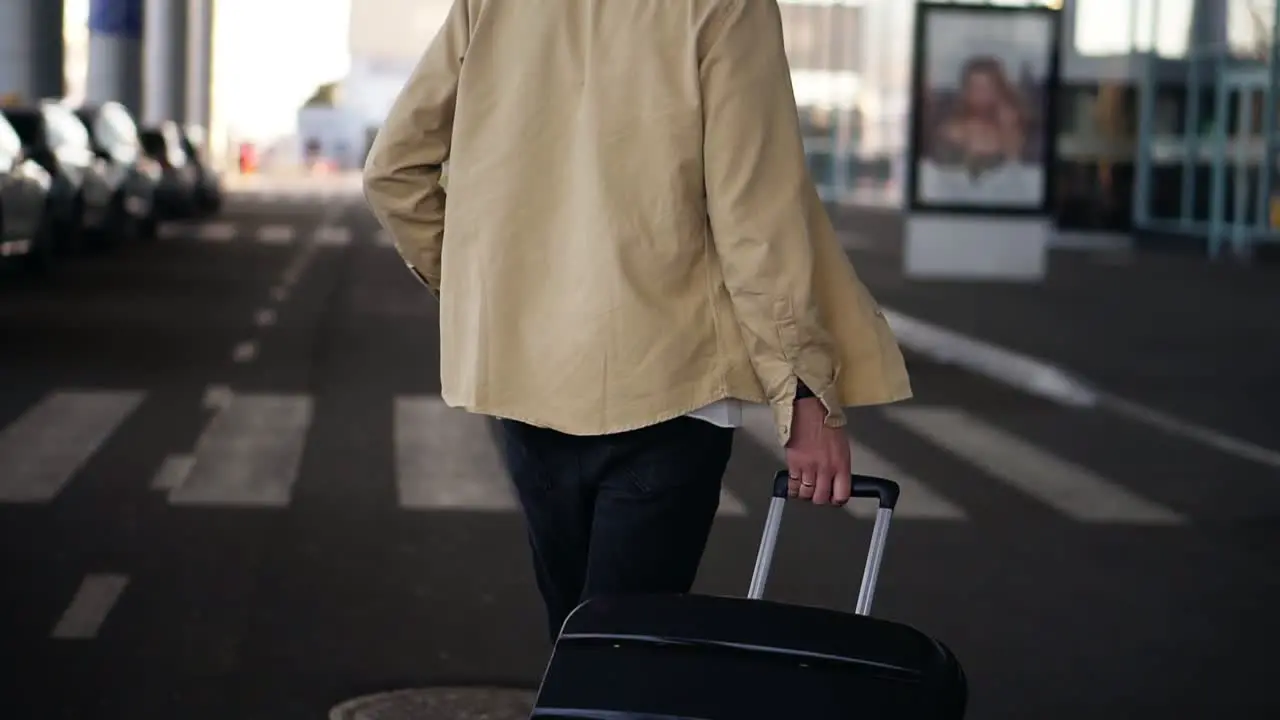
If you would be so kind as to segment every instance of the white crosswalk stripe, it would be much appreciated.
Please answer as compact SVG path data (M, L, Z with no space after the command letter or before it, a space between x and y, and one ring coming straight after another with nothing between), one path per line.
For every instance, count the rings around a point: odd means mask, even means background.
M236 240L242 231L237 223L225 220L217 221L189 222L170 222L164 223L157 228L157 236L162 239L176 241L188 241L192 240L203 243L225 244Z
M351 231L348 227L342 226L326 225L317 228L314 234L314 241L318 246L327 247L341 247L350 244L352 236Z
M185 454L179 454L167 456L153 478L151 485L152 489L160 491L169 492L179 488L191 474L195 464L195 456Z
M223 191L226 198L234 202L258 202L267 203L285 201L335 199L357 199L363 196L361 175L357 172L343 172L334 174L316 175L294 175L288 176L265 174L241 176L229 176L225 178Z
M967 519L967 514L958 506L931 489L925 484L887 460L868 447L855 441L852 445L852 463L854 472L893 480L899 484L901 493L895 512L895 517L901 519L942 520L955 521ZM846 504L845 509L856 517L874 518L876 511L876 503L860 499Z
M222 221L220 222L208 222L195 225L191 231L197 239L203 242L226 243L234 240L241 232L235 223Z
M327 224L316 227L307 219L301 219L296 222L275 222L259 225L253 223L228 220L166 224L159 231L161 237L174 241L193 240L197 242L222 245L249 242L272 247L288 246L293 244L302 236L307 236L315 246L337 248L349 246L357 239L352 227L344 224ZM374 232L366 241L377 246L394 247L386 232Z
M313 411L311 398L304 395L246 395L233 396L224 408L216 413L196 443L188 474L183 478L170 480L169 500L170 504L251 507L283 507L289 505L293 486L297 479Z
M899 519L942 520L964 520L967 516L963 510L932 490L926 485L863 445L853 441L851 458L854 472L862 474L892 479L900 485L902 493L894 516ZM743 410L743 428L757 443L771 451L780 466L785 465L785 454L777 442L771 411L766 407L748 406ZM876 509L874 502L864 499L858 499L846 504L845 510L856 517L874 518Z
M1083 467L1057 457L1013 435L955 408L904 407L885 409L887 417L989 474L1074 520L1082 522L1168 525L1181 523L1182 519L1176 512L1140 497Z
M54 499L104 443L139 406L146 395L141 392L119 391L68 391L52 393L0 432L0 503L46 503Z
M210 417L192 447L168 448L169 455L156 457L151 489L165 494L171 505L243 508L283 508L290 505L313 420L314 399L308 395L238 394L227 385L212 385L193 409ZM882 408L881 415L923 442L942 450L998 482L1076 523L1169 526L1188 522L1182 515L1138 494L1088 468L1068 460L958 408L910 406ZM485 418L446 406L437 395L409 395L389 398L396 505L407 512L516 513L519 506ZM51 392L0 429L0 504L43 504L55 500L145 400L142 391L71 389ZM968 512L946 492L942 479L913 477L908 457L892 457L858 439L853 444L854 472L891 478L904 489L895 516L907 521L971 522ZM777 443L768 409L745 408L743 433L782 466L783 454ZM722 490L718 516L747 518L753 511L728 485ZM845 510L858 519L872 516L873 502L851 502Z
M739 499L728 489L722 487L720 494L720 499L717 511L717 515L731 517L744 517L748 515L747 509L743 502Z
M234 393L229 386L219 384L206 387L202 400L202 405L205 409L212 410L221 410L226 408L234 397Z
M228 195L227 199L236 204L245 205L269 205L283 203L296 203L319 204L337 201L360 201L361 193L357 190L333 188L324 189L314 188L283 188L281 189L258 189L237 191Z
M172 240L181 238L192 233L192 227L186 225L174 223L163 223L158 226L157 231L157 237L166 240Z
M101 626L127 586L129 581L128 576L117 574L93 574L84 578L71 602L51 632L51 637L60 640L88 640L97 636Z
M419 510L515 511L518 507L518 502L484 418L447 405L437 396L397 397L394 406L393 430L396 456L397 492L401 508ZM722 489L718 515L742 517L748 514L745 505L727 489Z
M394 402L394 439L398 497L402 507L416 510L437 509L495 511L513 511L519 506L492 441L484 418L461 410L450 408L438 397L399 397Z
M287 224L268 224L258 228L256 236L259 243L276 246L289 244L294 241L296 234L296 229L293 225Z

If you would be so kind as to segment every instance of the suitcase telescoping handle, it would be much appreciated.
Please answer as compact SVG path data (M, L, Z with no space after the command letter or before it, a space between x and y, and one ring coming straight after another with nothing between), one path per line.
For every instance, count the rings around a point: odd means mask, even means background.
M887 538L890 521L900 495L900 487L893 481L871 476L852 474L852 499L874 498L878 500L879 505L876 515L856 606L855 613L862 615L869 614ZM774 478L772 496L769 507L748 594L751 599L762 598L772 562L785 504L788 497L789 472L782 470Z

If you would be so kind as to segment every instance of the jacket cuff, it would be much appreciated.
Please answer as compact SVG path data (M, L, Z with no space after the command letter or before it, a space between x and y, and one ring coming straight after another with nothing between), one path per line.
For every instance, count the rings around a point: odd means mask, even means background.
M829 428L845 427L848 421L841 402L836 384L833 382L820 393L815 393L822 403L827 412L824 423Z
M784 447L789 443L794 415L794 401L801 398L799 391L802 386L808 388L808 384L797 378L795 382L795 390L787 394L787 400L771 403L779 444ZM818 398L826 411L824 425L831 428L846 427L847 417L842 406L837 386L833 379L819 393L810 389L813 396Z

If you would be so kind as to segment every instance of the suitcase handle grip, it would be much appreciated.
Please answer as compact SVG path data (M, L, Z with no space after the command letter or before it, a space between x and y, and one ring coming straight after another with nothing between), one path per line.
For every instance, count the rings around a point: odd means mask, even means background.
M855 609L858 615L868 615L874 595L890 522L900 494L900 485L890 480L867 475L852 474L852 498L877 498L879 504ZM783 469L775 475L772 496L747 597L761 600L769 574L784 509L788 495L789 472Z
M852 477L852 498L877 498L881 509L895 510L900 494L900 488L897 483L881 478L853 473ZM772 497L783 499L788 498L788 491L789 471L781 470L775 476Z

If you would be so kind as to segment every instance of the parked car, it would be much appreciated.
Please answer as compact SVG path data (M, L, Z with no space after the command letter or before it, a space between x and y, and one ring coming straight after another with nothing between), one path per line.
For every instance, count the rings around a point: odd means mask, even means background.
M0 263L10 264L18 260L34 271L47 271L54 261L54 239L48 201L52 183L51 175L34 160L26 155L21 139L7 120L0 118Z
M136 124L129 112L123 105L115 102L106 102L99 105L83 105L74 112L88 132L94 153L106 163L113 179L117 180L108 205L109 223L120 228L121 237L151 239L155 237L158 221L154 200L156 189L164 175L158 162L146 156L142 149Z
M25 155L34 160L52 177L49 204L56 244L59 250L78 250L86 230L101 231L107 214L106 203L111 191L109 177L104 163L95 158L87 132L72 112L55 102L44 101L32 106L6 107L1 112L22 141Z
M158 162L161 168L162 175L156 189L155 200L157 216L162 219L185 219L200 215L199 200L200 168L192 161L184 147L182 134L177 124L170 121L157 126L140 128L138 133L143 152L150 158Z
M205 132L201 126L192 125L179 128L182 146L188 157L198 168L200 176L197 193L197 202L201 216L216 215L221 209L223 197L223 189L220 175L209 162L205 150Z

